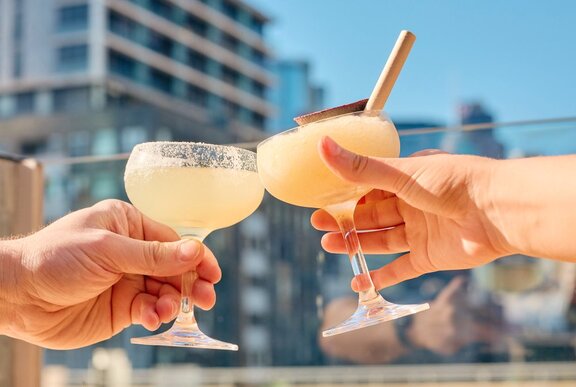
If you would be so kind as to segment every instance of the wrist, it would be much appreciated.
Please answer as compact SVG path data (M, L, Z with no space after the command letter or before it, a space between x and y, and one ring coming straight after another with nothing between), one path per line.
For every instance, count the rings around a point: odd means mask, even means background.
M18 284L21 276L22 260L22 243L18 240L0 240L0 334L13 336L12 327L17 316L16 311L16 307L18 296Z
M510 219L510 215L514 213L515 207L510 205L510 201L517 199L517 193L510 189L507 183L510 178L506 176L509 171L508 160L485 159L486 165L483 165L476 169L477 174L470 179L475 189L473 194L476 199L481 214L486 214L481 220L484 224L487 236L496 254L500 257L519 253L520 251L516 244L515 229L511 226Z

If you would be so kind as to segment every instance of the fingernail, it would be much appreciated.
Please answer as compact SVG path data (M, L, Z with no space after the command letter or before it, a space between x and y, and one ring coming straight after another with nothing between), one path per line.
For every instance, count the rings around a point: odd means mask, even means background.
M189 262L195 260L202 248L202 244L198 241L190 239L181 243L179 248L180 254L180 259L185 262Z
M334 140L327 136L322 137L322 144L327 154L331 156L336 156L340 155L341 151L341 148Z
M356 278L353 278L351 281L351 287L354 292L359 292L358 288L358 284Z

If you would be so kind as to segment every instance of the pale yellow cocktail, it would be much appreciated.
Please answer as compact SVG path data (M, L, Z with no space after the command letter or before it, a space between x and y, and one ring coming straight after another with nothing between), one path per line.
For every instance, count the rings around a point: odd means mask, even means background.
M133 204L149 217L170 226L182 235L193 230L199 234L230 226L243 220L257 208L262 200L264 190L256 171L242 170L223 168L185 167L153 167L149 168L136 168L128 170L125 176L125 187Z
M323 136L329 136L342 146L354 152L369 156L398 157L400 150L399 138L393 123L378 116L346 115L335 118L317 122L274 136L259 145L257 155L259 174L266 188L272 195L285 202L302 207L324 208L332 204L341 203L354 198L358 199L370 190L366 187L356 186L337 177L324 165L318 154L318 143Z

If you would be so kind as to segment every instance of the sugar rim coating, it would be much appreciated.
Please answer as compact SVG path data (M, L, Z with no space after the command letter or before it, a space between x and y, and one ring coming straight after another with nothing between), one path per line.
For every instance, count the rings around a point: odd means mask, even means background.
M138 169L172 167L187 167L220 168L251 171L256 172L256 153L249 150L232 146L211 144L199 142L181 142L160 141L156 142L149 142L137 144L133 149L129 158L126 169Z

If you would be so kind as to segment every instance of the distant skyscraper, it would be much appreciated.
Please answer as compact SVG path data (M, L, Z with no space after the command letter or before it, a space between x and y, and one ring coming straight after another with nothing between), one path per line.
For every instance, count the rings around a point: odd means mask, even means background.
M502 157L504 148L498 141L494 135L494 128L486 128L475 130L461 130L447 134L444 144L449 152L458 153L473 154L490 157ZM471 103L464 103L459 106L459 117L461 125L490 124L495 121L493 115L481 104L477 102Z
M443 126L436 122L417 120L410 121L406 120L397 120L393 119L396 129L401 133L400 144L401 157L408 156L415 152L426 149L438 149L442 147L442 141L444 137L444 133L416 133L416 130L425 129L430 129ZM410 131L414 129L414 133Z
M271 122L269 129L273 132L278 132L292 128L296 126L293 118L303 114L323 109L325 106L325 93L324 88L314 83L311 77L310 70L310 63L303 60L280 60L272 64L272 69L276 77L277 84L271 91L271 99L276 107L276 113Z

